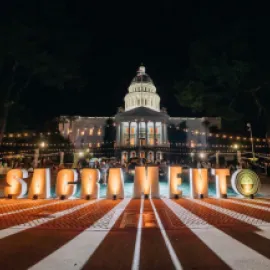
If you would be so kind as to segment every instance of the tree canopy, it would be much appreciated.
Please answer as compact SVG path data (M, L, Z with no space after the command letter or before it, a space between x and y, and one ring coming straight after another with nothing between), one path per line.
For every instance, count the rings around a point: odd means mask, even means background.
M83 56L85 50L83 39L85 35L80 34L66 9L63 1L53 4L46 1L40 1L39 7L31 12L31 5L24 4L20 12L13 12L19 10L19 8L13 9L12 6L6 10L5 22L0 25L1 38L0 51L0 92L2 97L0 105L2 109L0 113L1 123L1 128L0 141L5 130L10 109L15 108L15 112L19 107L19 100L23 91L26 91L31 85L38 88L36 91L40 99L42 96L38 89L54 88L56 90L72 86L77 89L82 85L82 81L80 77L80 70L79 61ZM23 9L27 9L28 17L23 14Z
M245 121L255 121L259 118L263 120L265 132L270 130L270 109L267 105L270 101L270 83L269 79L270 72L269 68L264 66L264 61L261 61L261 52L258 51L258 44L253 44L251 40L251 35L247 35L248 29L236 28L227 33L222 33L206 40L196 40L190 47L190 61L184 79L176 83L176 88L177 92L176 96L180 105L187 107L206 116L220 116L228 123L236 124L242 122L241 129ZM269 58L269 53L263 56Z

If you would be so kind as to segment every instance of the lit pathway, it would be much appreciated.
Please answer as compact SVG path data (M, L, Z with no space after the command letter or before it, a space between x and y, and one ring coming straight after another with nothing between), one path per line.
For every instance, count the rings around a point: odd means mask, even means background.
M89 205L97 202L97 200L93 200L93 201L83 203L83 204L73 207L73 208L58 212L55 213L51 212L50 213L47 217L43 217L38 219L28 221L28 222L11 227L10 227L6 229L0 230L0 239L2 239L6 237L23 231L24 230L38 226L50 221L54 220L65 215L67 215L79 210Z
M116 221L124 210L128 203L130 199L125 199L104 216L87 229L65 245L50 255L45 259L29 269L81 269L87 260L93 253L103 240Z
M0 214L0 269L10 270L39 269L75 270L82 269L130 269L134 270L143 269L220 269L224 270L235 269L269 269L270 261L270 206L268 202L261 199L255 200L231 199L216 199L210 198L202 200L182 199L174 200L164 199L127 199L114 201L105 199L86 201L81 199L60 201L44 200L30 201L23 205L21 201L12 203L12 210Z

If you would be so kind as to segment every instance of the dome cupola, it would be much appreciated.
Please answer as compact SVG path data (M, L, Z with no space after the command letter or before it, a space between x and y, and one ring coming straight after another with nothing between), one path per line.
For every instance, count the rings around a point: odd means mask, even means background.
M142 64L138 70L136 75L131 82L130 87L129 85L128 92L129 92L125 97L125 111L126 111L139 107L146 107L155 111L160 111L160 98L158 94L156 94L156 88L152 80L149 75L145 72L145 68Z

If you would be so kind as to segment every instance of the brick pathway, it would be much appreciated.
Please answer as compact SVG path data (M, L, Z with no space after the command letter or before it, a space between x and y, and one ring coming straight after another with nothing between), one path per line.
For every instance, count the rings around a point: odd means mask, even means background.
M270 261L270 199L247 200L239 199L218 199L209 198L202 200L181 199L177 200L162 199L146 200L132 200L128 202L108 200L86 201L81 199L64 201L52 200L0 200L0 269L66 269L194 269L269 269ZM141 228L137 227L141 219Z

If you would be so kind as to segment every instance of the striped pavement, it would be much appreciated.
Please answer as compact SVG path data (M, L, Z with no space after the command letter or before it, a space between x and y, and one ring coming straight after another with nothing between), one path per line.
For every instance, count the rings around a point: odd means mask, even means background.
M86 201L81 199L73 200L16 200L12 201L0 200L0 269L29 269L33 270L50 269L64 270L74 269L191 269L269 269L270 263L270 200L261 198L253 200L239 199L219 199L209 198L201 200L183 199L173 200L165 198L159 199L141 199L110 200L104 199Z

